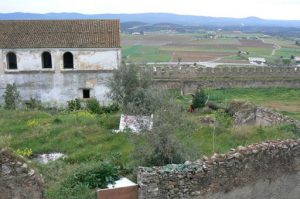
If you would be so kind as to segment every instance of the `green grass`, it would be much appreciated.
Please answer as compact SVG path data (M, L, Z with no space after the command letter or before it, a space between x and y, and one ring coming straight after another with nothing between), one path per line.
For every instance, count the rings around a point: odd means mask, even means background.
M34 155L42 153L53 152L61 152L66 154L67 158L46 165L42 165L33 160L29 164L42 174L45 178L46 198L91 198L95 197L94 191L82 186L77 187L73 189L63 189L62 183L77 170L88 165L103 161L109 161L117 165L121 166L123 175L128 176L134 180L134 176L133 169L137 167L133 154L134 148L131 138L138 135L129 135L125 133L115 134L110 130L118 128L120 113L96 115L83 111L73 112L67 112L63 111L54 113L49 113L45 111L37 111L19 110L9 111L0 108L0 146L10 147L14 150L27 148L32 149ZM299 132L289 125L282 125L267 127L260 127L248 126L234 127L230 124L231 118L226 114L221 117L217 117L219 113L213 111L205 113L197 112L192 114L183 111L181 116L185 117L194 124L196 128L191 128L190 132L177 132L178 138L191 150L197 150L203 155L211 155L213 152L224 153L231 149L240 145L245 145L271 139L275 139L300 138ZM261 105L268 106L297 119L300 119L300 89L279 88L265 89L237 89L217 89L207 90L210 96L210 99L225 105L230 101L236 99L249 101ZM192 99L190 96L180 96L177 91L171 91L173 96L177 96L176 101L186 111ZM200 117L209 117L218 118L219 124L216 128L199 123ZM190 135L193 139L187 139ZM142 137L140 143L144 143Z
M135 45L133 46L124 46L122 50L123 56L124 57L129 60L133 62L141 63L146 62L165 62L170 61L171 57L171 54L160 50L158 47L146 46L139 45Z
M132 151L133 147L129 144L128 139L126 134L113 134L103 123L107 124L113 122L113 127L118 128L119 114L113 114L103 115L100 117L83 112L65 113L63 112L52 115L45 112L37 111L9 111L0 109L0 127L0 139L5 138L6 142L0 144L13 148L14 150L27 148L31 149L35 155L37 154L51 152L60 152L65 153L68 157L63 161L47 165L40 165L34 162L33 164L37 166L42 174L46 177L46 186L47 190L46 195L49 193L51 197L56 198L53 194L53 189L57 190L63 180L75 170L85 164L106 160L111 160L114 153L118 153L122 154L119 160L124 165L128 162L129 155ZM30 125L33 120L36 125ZM61 122L53 122L58 120Z
M260 142L264 140L285 139L296 137L300 137L297 135L285 125L279 125L281 126L267 127L262 128L260 127L241 127L231 131L229 130L225 130L221 128L216 128L215 130L211 127L203 127L197 131L199 132L193 134L193 140L196 142L200 142L200 151L202 155L210 155L214 153L224 153L228 152L231 148L235 148L241 145L245 146L252 143L256 143Z
M300 56L300 48L282 48L276 51L276 56L278 57L282 56L284 58L289 58L293 55L294 56Z
M276 111L282 112L296 119L300 119L300 89L282 88L233 88L229 89L213 89L208 91L211 99L219 102L224 104L229 102L232 100L242 100L247 101L263 106L268 107Z

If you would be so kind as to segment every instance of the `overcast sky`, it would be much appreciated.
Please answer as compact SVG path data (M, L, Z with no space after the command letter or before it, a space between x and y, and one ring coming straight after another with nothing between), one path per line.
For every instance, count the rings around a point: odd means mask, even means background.
M19 12L44 13L53 12L77 12L87 14L118 13L132 13L155 12L165 12L179 14L199 15L204 16L229 17L239 18L244 17L254 16L267 19L295 19L300 20L300 0L221 0L0 0L0 13Z

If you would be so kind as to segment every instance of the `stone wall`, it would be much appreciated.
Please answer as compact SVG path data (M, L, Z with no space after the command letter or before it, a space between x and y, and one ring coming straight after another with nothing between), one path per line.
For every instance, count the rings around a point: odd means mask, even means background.
M30 169L26 163L21 158L16 156L11 152L7 150L2 149L0 152L0 199L40 199L44 198L43 193L43 189L42 182L38 174L36 174L34 170Z
M181 90L183 94L195 92L195 90L201 87L216 88L230 88L234 87L249 88L257 88L280 87L300 88L300 67L280 67L246 66L226 66L214 68L187 65L185 66L153 66L153 76L157 85L163 88L169 88Z
M197 66L190 66L186 65L188 66L153 67L153 74L156 79L189 79L213 77L248 77L246 78L253 77L300 77L300 67L278 67L256 66L226 66L214 68Z
M288 140L284 141L270 141L259 144L253 144L246 147L241 146L236 149L232 149L228 154L215 154L210 158L205 157L201 160L193 162L188 161L184 164L176 165L167 165L163 167L155 167L151 168L143 167L139 167L138 178L138 183L140 187L139 198L143 199L180 198L204 199L211 198L248 198L258 198L262 199L277 198L281 198L298 199L300 194L300 140Z

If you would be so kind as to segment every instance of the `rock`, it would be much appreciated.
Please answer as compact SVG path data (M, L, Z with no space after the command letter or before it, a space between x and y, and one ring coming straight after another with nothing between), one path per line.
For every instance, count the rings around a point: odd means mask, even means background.
M35 173L36 172L32 169L30 169L30 171L28 173L29 176L33 176Z
M33 169L29 169L28 166L22 158L16 155L11 151L4 149L0 150L0 172L1 170L0 177L0 199L11 199L9 198L18 199L44 199L43 192L43 182L40 176L35 173Z
M206 161L208 160L208 157L207 156L203 156L203 160Z
M3 165L1 166L2 170L1 171L2 175L7 175L11 173L12 171L10 167L6 165Z

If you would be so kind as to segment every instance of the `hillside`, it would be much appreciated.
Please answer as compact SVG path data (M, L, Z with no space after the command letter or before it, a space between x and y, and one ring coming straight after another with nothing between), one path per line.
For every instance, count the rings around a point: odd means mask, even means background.
M32 20L43 19L119 19L123 22L127 22L136 21L153 24L158 23L173 23L181 25L204 26L215 26L219 27L234 26L238 26L242 27L247 26L262 26L289 27L293 27L300 28L300 20L271 20L261 19L256 17L238 18L211 17L206 16L180 15L168 13L149 13L127 14L94 14L90 15L77 13L49 13L43 14L27 13L23 13L19 12L17 13L6 13L0 14L0 20L17 20L28 19Z

